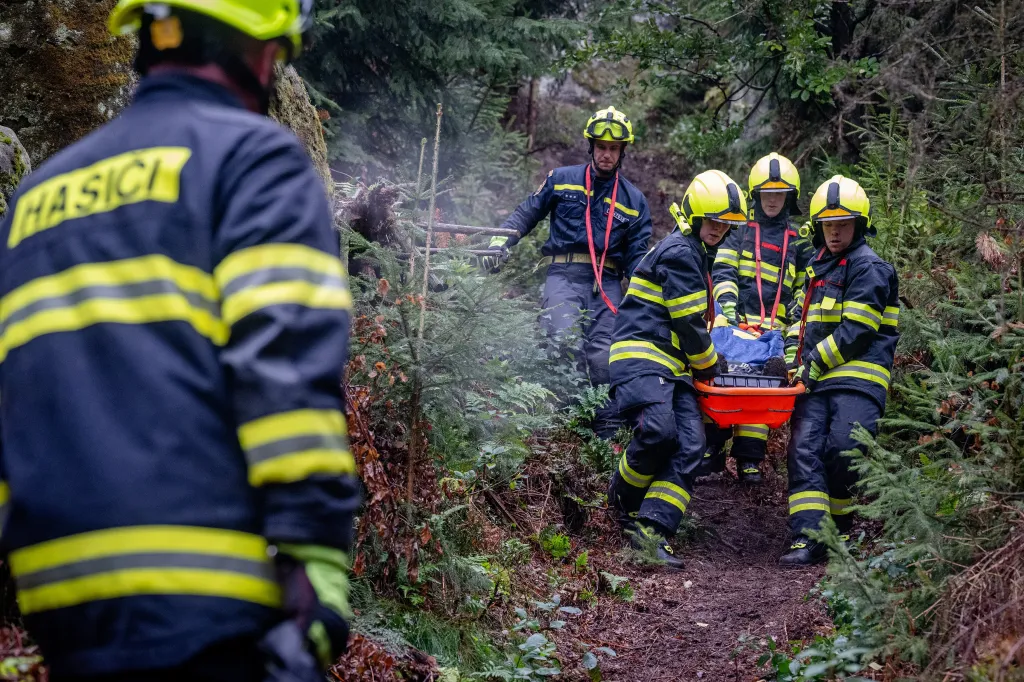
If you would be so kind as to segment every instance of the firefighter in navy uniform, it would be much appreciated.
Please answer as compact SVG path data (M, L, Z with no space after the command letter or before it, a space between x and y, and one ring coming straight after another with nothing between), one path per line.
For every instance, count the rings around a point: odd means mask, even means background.
M812 199L810 209L815 247L819 250L809 270L808 292L802 316L803 326L798 376L810 391L796 400L788 452L790 530L794 541L779 563L785 566L801 566L822 562L826 554L824 546L808 537L807 531L819 528L826 516L831 516L842 535L850 531L851 490L857 479L844 452L862 447L850 434L857 423L875 434L877 421L884 410L898 336L899 305L897 275L892 265L882 260L865 242L865 236L875 234L871 224L869 199L854 180L838 175L821 185Z
M486 267L507 259L508 250L529 233L550 213L550 236L541 250L550 264L541 303L544 310L540 323L548 336L559 341L580 322L583 310L581 369L585 370L592 385L608 385L608 359L615 314L622 299L620 280L629 277L646 251L652 230L649 207L643 194L618 172L627 146L634 142L632 123L623 113L610 106L596 113L587 123L583 136L590 144L591 163L554 169L535 193L518 207L502 226L517 231L518 237L493 237L490 245L496 252ZM620 423L612 404L598 410L594 425L595 434L605 438L612 438Z
M748 182L753 220L730 233L718 250L713 268L714 295L729 323L735 326L744 323L760 331L776 329L784 333L787 362L795 357L799 327L790 323L798 317L802 296L804 260L808 244L790 224L790 218L799 214L800 179L798 171L789 159L774 152L758 160L750 171ZM769 428L763 424L738 425L731 430L733 441L730 454L736 461L740 481L750 484L762 483L761 464L765 458ZM705 456L705 468L714 469L724 465L724 457L718 457L731 431L709 426L709 448Z
M262 682L267 680L322 681L322 666L343 651L347 637L345 563L360 495L345 424L341 377L346 362L350 298L322 182L295 136L265 117L275 60L297 55L312 3L295 0L121 0L110 17L113 32L139 31L136 68L143 76L133 102L119 117L50 160L24 181L0 230L0 410L2 549L8 559L25 624L47 659L52 680Z
M641 535L657 540L659 557L672 567L681 568L683 563L673 555L668 541L675 533L692 494L694 477L701 463L705 445L704 429L692 379L707 381L716 376L719 358L708 330L713 309L707 248L717 245L732 226L746 223L745 198L737 185L721 171L713 170L699 174L686 189L681 207L672 205L679 228L658 243L636 267L617 319L610 357L612 392L618 408L633 428L634 436L610 482L609 506L624 529L633 536L634 544L642 544Z

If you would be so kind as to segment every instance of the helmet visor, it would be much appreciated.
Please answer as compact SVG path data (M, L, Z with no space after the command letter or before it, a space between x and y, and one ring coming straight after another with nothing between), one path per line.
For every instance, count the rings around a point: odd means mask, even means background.
M628 131L625 125L618 121L612 120L603 120L593 122L588 129L588 136L594 139L614 141L623 141L628 139L629 135Z

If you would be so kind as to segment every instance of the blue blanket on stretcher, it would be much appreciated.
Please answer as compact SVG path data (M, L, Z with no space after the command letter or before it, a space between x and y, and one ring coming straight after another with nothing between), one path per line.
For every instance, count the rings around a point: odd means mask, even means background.
M725 357L730 365L746 364L754 368L761 368L768 359L773 356L784 357L784 341L780 330L772 330L764 333L759 337L733 326L719 326L711 329L711 336L718 354Z

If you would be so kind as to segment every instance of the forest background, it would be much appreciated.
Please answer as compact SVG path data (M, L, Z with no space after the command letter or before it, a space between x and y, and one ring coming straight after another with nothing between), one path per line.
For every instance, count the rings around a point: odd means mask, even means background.
M496 227L553 166L586 162L582 127L591 111L612 104L632 117L638 136L622 171L648 195L658 238L672 228L667 208L697 171L716 166L742 182L752 161L773 149L793 159L802 172L804 209L815 186L836 172L853 176L868 190L879 235L871 245L899 270L903 309L896 371L882 432L857 463L862 475L860 537L846 549L826 530L834 559L816 587L786 594L789 602L813 602L824 616L804 632L766 635L726 622L728 658L705 679L781 680L898 679L998 681L1024 680L1024 59L1024 4L1021 0L655 1L469 0L318 0L311 47L297 65L323 128L342 236L358 297L349 374L350 428L368 494L352 570L357 633L350 654L331 672L336 679L699 679L665 661L650 670L622 663L639 640L656 648L676 633L643 631L646 557L620 548L601 512L603 488L615 457L612 447L588 436L585 424L604 394L585 387L569 363L545 346L535 324L542 271L536 268L545 227L520 244L500 276L484 275L466 250L487 242L436 231L429 272L407 253L430 220ZM59 59L91 57L103 39L101 17L111 2L27 0L17 9L44 17ZM13 69L0 76L0 122L20 136L33 166L99 122L86 116L48 136L37 112L11 110L31 85ZM47 85L59 91L127 82L125 47L118 45L103 76ZM0 7L0 57L15 63L27 50L18 43L19 20ZM698 511L680 534L683 547L714 534L714 519ZM780 501L786 465L775 442L773 483L756 503ZM9 627L10 650L30 658L32 649ZM89 106L89 117L113 115L117 102ZM91 8L74 22L63 14L76 4ZM8 164L17 176L29 165L16 154ZM637 616L632 630L616 618L626 610Z

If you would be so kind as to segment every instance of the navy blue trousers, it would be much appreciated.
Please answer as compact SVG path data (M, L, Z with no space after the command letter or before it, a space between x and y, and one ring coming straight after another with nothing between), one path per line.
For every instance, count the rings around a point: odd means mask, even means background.
M587 377L592 386L607 385L609 381L609 356L615 317L596 289L594 276L591 264L554 264L549 267L541 303L544 310L540 317L540 323L544 331ZM593 427L596 434L604 438L611 438L622 423L613 402L598 410ZM619 276L606 269L602 277L602 285L606 294L617 308L621 302L622 296Z
M705 447L705 438L701 415L693 388L684 381L669 381L654 375L638 377L615 387L616 404L622 415L633 428L633 439L620 460L609 487L609 505L621 515L653 523L657 529L668 537L674 535L690 500L693 489L693 481L701 464Z
M856 472L850 468L850 458L844 452L863 448L851 435L856 424L860 424L874 435L883 408L874 399L863 393L847 390L829 390L821 392L814 392L798 397L791 422L791 434L787 456L788 460L790 529L794 539L809 529L817 529L826 515L830 515L841 532L847 532L853 523L850 514L852 490L857 481Z

